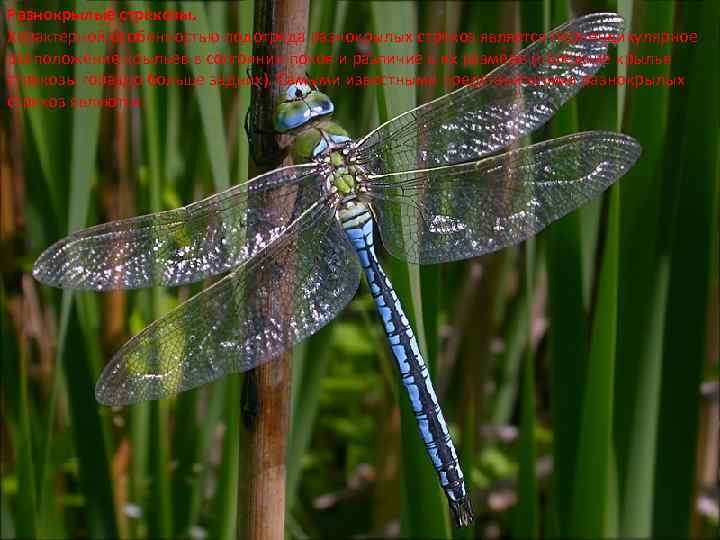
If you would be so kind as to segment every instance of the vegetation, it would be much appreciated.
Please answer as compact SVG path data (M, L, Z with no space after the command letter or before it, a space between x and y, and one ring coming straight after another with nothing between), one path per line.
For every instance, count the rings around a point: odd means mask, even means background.
M293 351L291 424L288 445L286 531L290 538L355 535L457 538L504 536L596 537L707 536L717 529L718 379L718 223L719 199L717 3L585 0L577 13L563 0L532 2L344 2L313 0L308 31L447 32L495 32L547 30L583 12L620 10L632 32L698 32L699 43L623 43L618 54L672 55L671 65L625 65L628 75L685 76L685 86L586 87L534 140L590 129L620 130L639 139L644 152L636 167L599 201L565 218L528 243L471 261L420 268L385 256L384 261L418 333L466 472L477 516L472 529L451 531L446 505L401 392L368 290L363 286L342 316ZM240 374L172 398L113 411L94 402L94 385L103 365L125 340L203 287L95 294L52 290L31 279L31 264L44 248L73 230L114 219L178 207L248 178L248 143L243 125L251 89L70 86L52 88L7 86L8 95L141 98L140 109L3 109L0 126L2 375L1 537L5 538L111 537L136 538L183 537L233 538L244 517L236 512L246 495L247 435L239 419ZM357 137L386 119L451 89L441 84L433 87L328 87L339 122ZM162 5L195 13L199 21L153 23L155 31L251 31L253 2L166 2ZM308 44L309 54L495 54L500 45L377 44L375 51L361 43L346 46ZM219 50L250 53L249 45L118 43L75 43L75 54L205 54ZM484 67L455 65L311 65L309 75L394 74L476 75ZM245 75L246 65L138 66L141 76L158 69L167 75ZM51 66L3 64L5 75L97 75L102 65ZM7 32L22 29L3 12L1 55L58 51L55 44L7 43ZM76 2L76 9L158 9L159 2ZM76 32L107 30L104 22L77 21ZM68 31L67 25L47 22L30 27L38 31ZM134 67L106 66L105 74L135 75ZM5 2L3 8L28 6L33 2Z

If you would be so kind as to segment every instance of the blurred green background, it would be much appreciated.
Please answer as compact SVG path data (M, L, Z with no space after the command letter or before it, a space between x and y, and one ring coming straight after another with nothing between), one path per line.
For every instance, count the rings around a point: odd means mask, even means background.
M628 74L685 76L684 87L587 87L532 138L537 140L588 129L609 129L634 135L644 147L640 161L604 198L553 225L531 242L474 260L421 268L383 256L384 262L415 325L460 454L478 519L471 529L451 531L446 504L402 396L370 295L364 286L340 317L294 351L291 428L289 434L286 528L288 538L363 535L446 538L496 537L711 536L718 525L718 2L665 1L341 2L312 0L308 31L445 32L543 31L590 11L620 11L632 32L698 32L699 43L621 45L620 54L672 55L672 65L627 66ZM234 375L168 400L113 411L94 402L94 384L103 366L123 342L202 287L97 294L54 291L30 278L31 264L44 248L75 229L114 219L177 207L248 178L248 145L243 125L250 89L144 87L108 89L105 96L142 99L140 110L3 108L0 132L2 277L1 537L233 538L241 515L246 435L238 420L240 376ZM382 121L448 91L442 87L325 87L335 103L337 120L357 138ZM180 9L196 13L198 22L157 22L155 31L251 31L253 1L238 2L77 2L76 9ZM57 45L7 44L7 31L22 29L2 12L3 95L102 97L101 87L7 88L4 76L46 74L83 76L101 73L96 66L8 65L7 54L57 52ZM512 52L499 45L440 45L307 45L312 54L451 54ZM183 45L144 44L85 43L75 46L75 54L182 53ZM361 74L478 74L484 66L362 66ZM201 65L137 66L138 73L245 75L245 67ZM189 55L238 51L237 46L194 43L184 47ZM353 74L352 66L307 66L312 77ZM102 22L73 22L78 33L107 29ZM53 22L24 27L41 32L70 30ZM53 7L55 2L7 2L2 7ZM133 75L128 66L107 67L105 74Z

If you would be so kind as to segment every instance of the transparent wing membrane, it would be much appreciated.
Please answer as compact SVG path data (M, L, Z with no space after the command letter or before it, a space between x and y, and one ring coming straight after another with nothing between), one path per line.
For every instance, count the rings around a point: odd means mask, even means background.
M481 255L523 241L554 221L583 205L604 191L633 165L640 155L640 146L632 137L615 133L595 131L575 134L551 140L474 162L420 171L385 175L372 178L369 192L378 220L383 243L391 254L409 261L426 264L458 260Z
M42 282L56 287L99 290L142 288L157 285L172 286L194 282L222 273L244 262L280 236L295 219L322 196L322 183L318 179L315 165L303 165L278 169L182 208L103 224L76 232L57 242L41 254L33 268L33 275ZM253 197L272 197L273 206L253 205ZM284 214L278 208L288 209Z
M519 53L527 62L520 64L507 63L492 71L481 83L466 86L403 114L381 125L357 143L357 160L372 173L400 172L454 164L478 159L503 149L541 126L585 84L584 78L594 74L602 67L608 51L608 37L614 38L623 31L623 18L616 14L596 13L573 20L551 31L547 35L566 36L563 40L537 41ZM533 58L542 59L544 63L532 63ZM573 42L577 37L593 39L583 39Z
M318 204L274 245L146 328L122 347L106 367L96 387L96 397L101 403L118 406L171 395L206 383L232 372L247 371L275 357L292 345L311 335L335 317L352 298L359 284L359 264L331 209L322 202Z
M372 224L368 214L359 225L352 201L369 202L385 246L392 255L417 263L439 263L479 256L520 242L601 194L636 162L642 149L630 136L602 131L579 133L508 151L523 137L545 124L608 60L608 48L623 31L623 18L613 13L595 13L570 21L514 56L522 61L507 62L476 82L389 120L355 143L335 135L342 132L331 122L293 123L295 137L307 129L326 130L313 163L280 168L179 209L111 222L70 234L44 251L33 265L33 277L51 286L98 291L187 284L223 273L229 274L153 323L125 344L106 366L96 386L96 399L105 405L120 406L173 395L235 372L244 372L274 358L333 319L352 298L359 284L359 259L367 261L368 245L354 252L339 219L343 220L352 236L353 228ZM456 520L464 525L472 518L469 505ZM397 299L390 289L380 300ZM373 234L362 232L369 245ZM418 348L405 339L410 352ZM330 139L343 148L328 147Z

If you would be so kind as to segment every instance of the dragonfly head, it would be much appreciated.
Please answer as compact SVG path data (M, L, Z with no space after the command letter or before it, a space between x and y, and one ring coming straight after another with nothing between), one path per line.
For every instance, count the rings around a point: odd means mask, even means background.
M274 121L276 131L282 133L290 131L298 128L314 119L332 114L334 110L334 104L328 96L306 82L298 82L289 85L277 104Z

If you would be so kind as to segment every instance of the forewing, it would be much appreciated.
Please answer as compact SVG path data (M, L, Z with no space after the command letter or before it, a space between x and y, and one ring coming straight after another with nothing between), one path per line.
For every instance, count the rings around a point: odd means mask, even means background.
M570 39L537 41L516 55L527 60L521 64L507 63L495 69L477 84L470 84L386 122L356 144L357 161L374 174L415 170L476 160L508 147L520 138L540 127L585 84L585 78L596 73L607 60L608 39L583 39L573 43L571 39L603 36L617 38L623 31L623 18L613 13L597 13L580 17L553 30L547 35L564 36ZM569 59L571 63L562 62L548 63L549 57ZM533 58L542 59L544 63L532 63Z
M377 216L384 245L392 255L418 263L429 264L463 259L481 255L523 241L556 220L590 201L626 173L639 157L641 149L636 140L623 134L596 131L575 134L547 141L475 162L410 173L387 175L371 179L369 193Z
M350 246L331 209L318 204L295 230L288 231L279 242L247 261L235 271L153 323L123 346L106 367L96 386L96 397L101 403L118 406L164 397L204 384L232 372L247 371L275 357L295 343L311 335L335 317L352 298L359 284L359 266Z
M34 264L33 274L36 279L49 285L66 288L101 290L142 288L155 285L172 286L195 282L224 272L248 260L284 232L290 224L322 195L323 184L319 179L314 165L302 165L277 169L202 200L178 209L103 224L73 233L45 250ZM254 198L271 197L273 205L253 205Z

